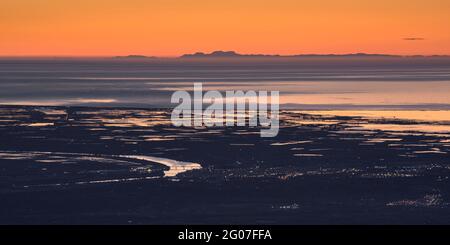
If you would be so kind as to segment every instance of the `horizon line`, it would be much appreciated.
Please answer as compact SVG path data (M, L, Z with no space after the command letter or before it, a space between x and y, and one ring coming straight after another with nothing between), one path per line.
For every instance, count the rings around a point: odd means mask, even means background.
M122 55L69 55L71 54L63 55L0 55L0 59L11 58L110 58L149 59L166 59L189 58L298 58L304 56L315 56L320 57L329 56L333 57L348 56L377 56L406 57L450 57L450 54L410 54L406 55L402 54L378 53L366 53L362 52L344 53L311 53L289 54L276 54L254 53L239 53L235 51L230 51L216 50L209 53L200 51L178 55L156 55L136 54L134 53ZM235 54L235 56L214 56L209 56L216 52L231 52ZM188 57L191 56L195 56L195 54L202 54L207 57Z

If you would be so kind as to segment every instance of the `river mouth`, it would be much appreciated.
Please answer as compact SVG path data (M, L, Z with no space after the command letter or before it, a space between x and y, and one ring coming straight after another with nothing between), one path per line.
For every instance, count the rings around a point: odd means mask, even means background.
M196 163L186 162L166 158L138 155L140 156L128 155L112 155L81 153L51 152L37 151L0 151L0 162L11 165L3 168L12 171L16 171L16 180L14 184L15 189L39 187L65 187L73 185L100 184L128 182L154 179L158 179L163 177L172 178L182 173L192 170L201 169L201 165Z
M164 165L170 168L168 169L170 170L164 171L165 177L174 177L181 173L188 171L197 169L201 169L201 165L197 163L179 161L171 159L150 156L136 155L138 156L132 155L120 155L120 157L134 159L147 161L156 163Z

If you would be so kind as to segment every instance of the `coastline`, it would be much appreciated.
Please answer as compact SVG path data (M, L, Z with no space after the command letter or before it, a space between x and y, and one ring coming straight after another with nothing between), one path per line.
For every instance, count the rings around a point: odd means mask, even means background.
M425 223L448 224L450 193L447 187L450 176L450 132L404 131L355 127L366 125L423 125L410 120L369 118L346 116L322 116L282 110L279 136L272 139L259 138L259 128L176 128L170 125L170 110L78 107L44 107L8 106L0 108L0 133L4 139L0 145L0 160L3 174L0 192L3 201L0 216L3 224L68 224L210 224L421 224ZM137 158L121 158L120 156L143 156L141 155L201 164L201 168L165 177L166 166L159 164L149 164ZM104 160L102 156L119 156ZM429 126L435 126L436 122L429 122ZM248 215L241 217L244 210Z

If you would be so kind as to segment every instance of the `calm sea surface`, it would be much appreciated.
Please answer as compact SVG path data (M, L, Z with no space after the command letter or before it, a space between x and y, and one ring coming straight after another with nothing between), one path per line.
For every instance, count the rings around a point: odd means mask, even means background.
M417 59L416 60L334 61L316 61L312 60L288 61L250 61L232 62L188 61L179 59L137 60L109 59L33 59L0 60L0 104L21 105L72 105L95 106L168 107L173 106L170 102L171 94L178 90L193 91L193 82L202 82L204 90L259 90L280 91L281 108L317 110L364 110L368 109L419 110L445 110L450 108L450 62L446 59Z

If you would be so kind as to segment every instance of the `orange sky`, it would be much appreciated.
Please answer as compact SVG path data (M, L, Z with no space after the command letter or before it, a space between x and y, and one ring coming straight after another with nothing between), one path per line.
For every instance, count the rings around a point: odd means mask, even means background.
M137 54L165 56L172 56L199 51L208 52L215 50L234 50L241 53L293 54L312 53L352 53L357 52L403 54L450 54L450 0L323 0L319 1L283 0L107 0L0 0L0 56L103 56ZM404 38L425 38L422 40L404 40Z

